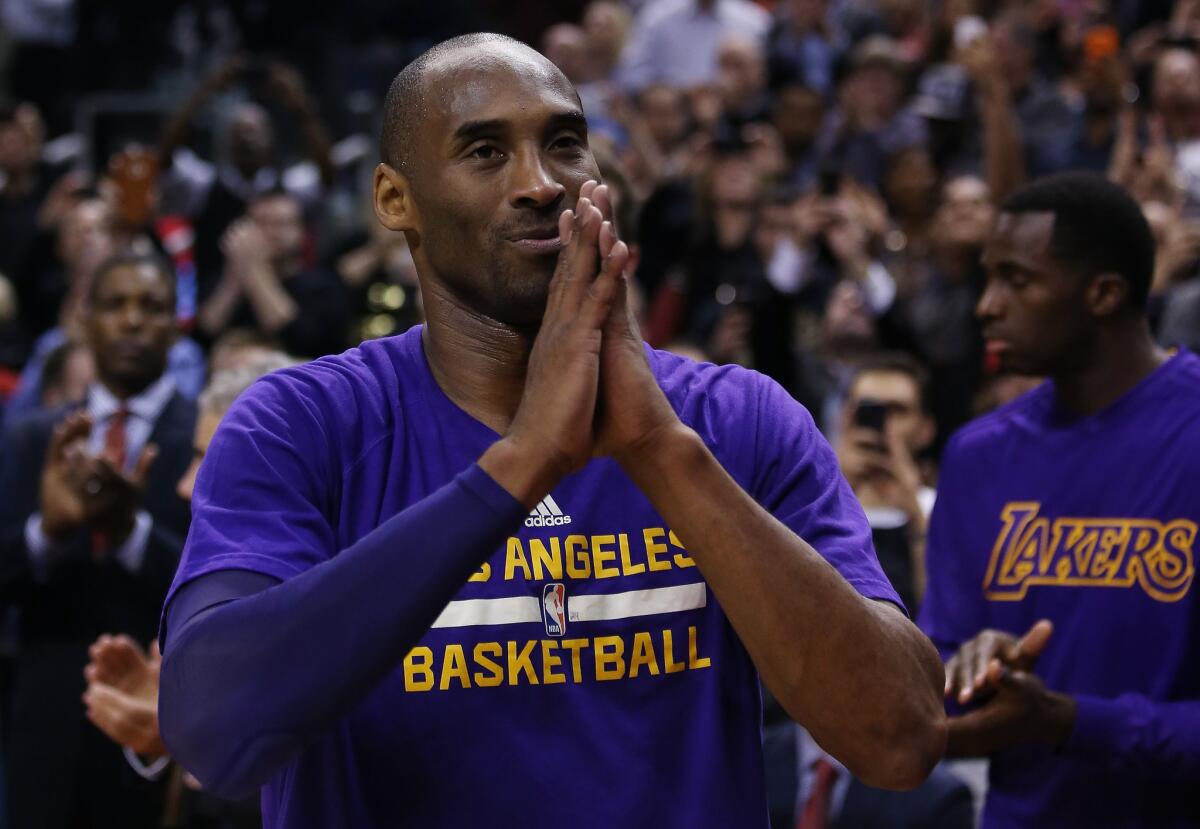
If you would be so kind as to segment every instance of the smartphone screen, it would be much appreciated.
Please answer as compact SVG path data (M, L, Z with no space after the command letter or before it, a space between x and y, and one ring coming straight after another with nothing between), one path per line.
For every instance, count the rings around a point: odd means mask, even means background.
M856 425L882 433L885 428L887 409L886 404L877 401L864 399L858 402L854 415L854 421Z

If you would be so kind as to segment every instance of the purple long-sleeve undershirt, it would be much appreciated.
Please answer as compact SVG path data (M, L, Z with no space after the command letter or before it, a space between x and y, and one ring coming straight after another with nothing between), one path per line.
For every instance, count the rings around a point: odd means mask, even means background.
M1065 750L1080 758L1088 758L1112 771L1135 776L1152 776L1160 780L1185 781L1200 778L1200 701L1155 702L1139 694L1126 694L1113 699L1108 699L1082 695L1076 696L1076 721Z
M179 762L217 796L240 797L258 788L312 739L341 719L389 673L415 645L470 575L521 522L528 511L476 464L442 488L409 507L327 561L283 582L262 574L231 570L206 574L184 585L172 600L165 616L159 718L164 743Z

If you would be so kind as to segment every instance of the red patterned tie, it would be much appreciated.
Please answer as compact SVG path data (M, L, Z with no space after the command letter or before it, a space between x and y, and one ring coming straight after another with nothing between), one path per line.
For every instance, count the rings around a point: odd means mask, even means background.
M837 770L827 758L823 756L813 764L815 771L815 781L799 820L796 825L796 829L828 829L833 786L837 778Z
M110 418L101 455L120 470L124 468L127 450L126 435L126 425L128 417L128 410L123 403ZM93 555L99 557L108 545L108 540L104 532L98 530L93 532L92 539Z
M104 442L103 456L119 469L124 469L126 458L126 427L128 416L128 409L122 404L110 419Z

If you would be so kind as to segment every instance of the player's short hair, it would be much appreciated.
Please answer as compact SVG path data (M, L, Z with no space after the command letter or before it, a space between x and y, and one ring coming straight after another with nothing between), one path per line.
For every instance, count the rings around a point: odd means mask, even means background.
M421 54L401 70L391 82L385 99L380 144L382 162L407 175L412 175L412 148L415 142L417 127L427 115L425 81L426 69L440 58L456 50L476 47L490 43L524 44L514 38L494 33L472 33L448 39L433 46Z
M86 298L88 307L93 306L100 287L108 275L118 268L125 267L136 268L146 266L153 268L167 284L170 291L172 306L176 299L176 273L171 263L157 252L143 252L125 251L113 255L102 261L93 274Z
M1010 195L1001 205L1001 211L1010 213L1049 212L1055 216L1051 246L1056 258L1082 270L1087 277L1104 272L1116 272L1124 278L1128 286L1127 302L1130 307L1141 310L1146 307L1154 268L1155 244L1152 232L1137 201L1122 187L1097 173L1069 172L1038 179Z
M882 351L870 354L857 362L849 388L853 388L860 378L869 373L891 373L902 374L910 378L917 389L918 402L924 414L929 414L932 410L932 384L929 370L918 360L908 353L897 351Z

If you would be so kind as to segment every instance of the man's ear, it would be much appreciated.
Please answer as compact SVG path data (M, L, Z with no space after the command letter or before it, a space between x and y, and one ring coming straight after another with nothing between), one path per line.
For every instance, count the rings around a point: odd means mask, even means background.
M1109 317L1121 309L1126 304L1129 291L1128 281L1121 275L1111 272L1104 272L1095 276L1088 286L1085 297L1088 309L1095 317Z
M419 222L412 196L412 187L407 177L386 163L381 163L375 168L373 186L373 204L376 215L382 225L390 230L399 232L410 231L419 233Z

